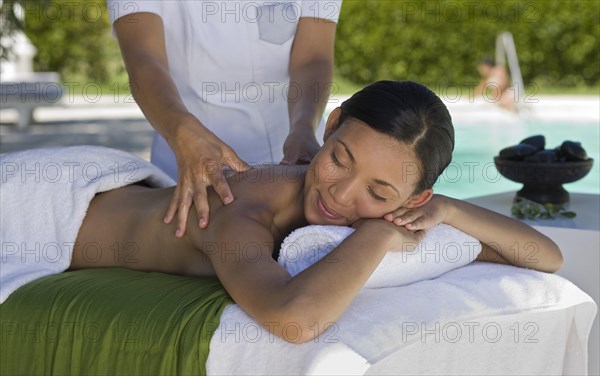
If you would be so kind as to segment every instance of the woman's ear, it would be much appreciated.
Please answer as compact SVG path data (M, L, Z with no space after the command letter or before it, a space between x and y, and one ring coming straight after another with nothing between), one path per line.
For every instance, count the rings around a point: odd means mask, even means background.
M342 112L340 107L336 107L330 114L327 120L324 134L323 139L324 142L338 129L339 125L339 121L341 116L341 112Z
M433 190L431 189L426 189L426 190L416 195L409 199L408 203L404 207L411 208L416 208L424 205L432 198L433 194Z

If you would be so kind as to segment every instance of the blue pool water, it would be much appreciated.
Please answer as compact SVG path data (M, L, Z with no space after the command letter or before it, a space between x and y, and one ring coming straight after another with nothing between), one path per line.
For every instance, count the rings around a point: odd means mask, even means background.
M583 124L538 123L526 122L521 124L506 125L494 124L485 125L455 124L456 144L453 161L435 185L434 190L439 193L460 199L509 191L515 191L520 189L523 185L511 181L498 174L493 162L493 158L502 148L516 144L522 139L532 135L543 134L546 138L546 148L554 148L566 140L579 141L586 150L589 157L594 159L594 166L587 176L576 182L565 184L564 188L570 192L600 194L600 128L597 123Z

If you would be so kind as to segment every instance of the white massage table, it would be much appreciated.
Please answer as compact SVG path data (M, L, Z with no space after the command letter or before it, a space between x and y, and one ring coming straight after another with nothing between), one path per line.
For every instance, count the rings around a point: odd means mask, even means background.
M407 374L480 375L484 374L509 375L582 375L587 373L587 347L590 330L598 307L589 296L569 281L559 276L510 266L480 262L475 262L436 278L406 286L377 289L363 289L335 326L313 341L299 345L291 344L269 334L235 305L229 306L222 315L220 325L212 338L207 368L208 375L257 374L316 374L360 375Z

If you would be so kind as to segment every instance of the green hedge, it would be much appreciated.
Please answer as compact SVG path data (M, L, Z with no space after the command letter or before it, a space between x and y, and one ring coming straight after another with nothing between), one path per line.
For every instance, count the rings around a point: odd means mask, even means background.
M521 1L503 0L438 0L416 1L388 0L344 0L336 39L336 60L337 74L350 81L361 84L381 79L411 79L432 85L465 84L477 81L476 62L484 55L494 55L495 36L500 32L507 30L513 33L526 85L562 87L591 86L600 84L600 1L554 0ZM110 27L104 0L32 0L19 1L26 9L26 33L39 50L35 60L37 70L59 71L67 81L78 79L105 82L124 77L124 69L116 41L110 34ZM8 0L3 8L14 1Z
M105 0L29 0L19 2L25 12L25 32L37 49L37 54L34 61L36 71L55 71L60 72L64 81L72 81L106 83L124 77L125 71L117 41L112 37L109 19Z
M513 33L525 84L568 87L598 85L600 81L600 19L600 0L583 1L570 0L508 1L451 0L419 1L344 0L342 8L336 43L336 64L338 75L358 83L366 83L381 79L409 79L427 83L466 85L479 79L476 69L477 61L484 55L495 56L495 36L505 30Z

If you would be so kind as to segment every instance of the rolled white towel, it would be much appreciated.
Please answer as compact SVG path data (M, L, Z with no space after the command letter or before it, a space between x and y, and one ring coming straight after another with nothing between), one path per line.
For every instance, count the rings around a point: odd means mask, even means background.
M434 278L449 271L468 264L473 261L481 251L481 244L478 240L451 226L444 224L440 224L427 230L424 238L417 246L399 244L397 251L387 253L365 284L364 288L375 288L401 286L428 279ZM342 226L327 226L311 225L296 230L284 239L279 256L278 261L293 277L318 261L331 251L355 230L351 228Z

